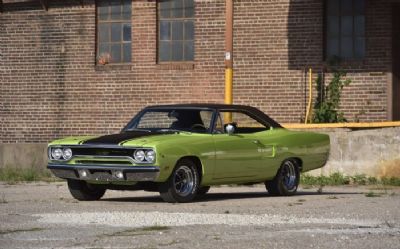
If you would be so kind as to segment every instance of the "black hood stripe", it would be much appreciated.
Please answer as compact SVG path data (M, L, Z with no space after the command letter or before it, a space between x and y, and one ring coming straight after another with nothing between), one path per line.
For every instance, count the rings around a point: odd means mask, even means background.
M99 144L117 145L121 143L121 142L125 142L128 140L144 137L157 135L164 134L164 133L153 132L137 131L127 131L129 132L124 132L117 134L106 135L87 140L83 142L82 143L82 144L89 145L101 145Z

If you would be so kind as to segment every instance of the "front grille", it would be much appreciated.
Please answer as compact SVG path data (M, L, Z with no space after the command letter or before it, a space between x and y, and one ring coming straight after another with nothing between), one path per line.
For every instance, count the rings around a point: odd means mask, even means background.
M109 160L105 161L93 160L76 160L75 163L78 164L85 164L102 165L131 165L133 164L129 161L115 161Z
M134 153L134 149L120 148L100 148L80 147L74 147L70 149L72 149L73 155L92 156L111 156L128 157L132 157L133 153Z

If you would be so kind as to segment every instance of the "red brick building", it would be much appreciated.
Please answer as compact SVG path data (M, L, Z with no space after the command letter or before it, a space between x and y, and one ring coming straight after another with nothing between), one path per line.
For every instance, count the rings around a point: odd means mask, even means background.
M141 108L150 104L193 102L224 102L224 60L225 0L173 0L169 1L139 0L96 1L92 0L62 0L46 1L2 0L0 18L0 143L42 143L58 137L80 134L93 134L117 132ZM299 122L304 120L306 105L306 72L309 67L320 73L330 55L343 57L340 68L347 71L352 84L344 89L341 105L347 120L372 121L399 120L400 110L399 104L400 46L400 1L387 0L234 0L234 103L256 106L280 122Z

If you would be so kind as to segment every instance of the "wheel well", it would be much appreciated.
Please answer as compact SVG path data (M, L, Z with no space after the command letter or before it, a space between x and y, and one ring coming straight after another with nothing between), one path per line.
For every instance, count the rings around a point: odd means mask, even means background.
M177 162L178 164L181 160L185 160L184 159L190 160L194 162L196 166L196 168L200 177L199 182L201 182L202 178L202 164L199 158L195 156L187 156L180 158Z
M288 160L294 161L298 167L299 168L299 172L302 172L303 164L302 160L300 158L296 157L291 157L293 158L288 158Z

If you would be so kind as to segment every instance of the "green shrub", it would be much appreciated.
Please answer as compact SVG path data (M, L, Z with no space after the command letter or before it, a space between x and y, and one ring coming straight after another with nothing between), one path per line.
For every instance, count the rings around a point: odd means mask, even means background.
M318 95L314 107L314 114L312 119L314 123L333 123L344 122L348 121L344 117L343 113L339 111L340 102L341 94L343 87L349 85L352 81L349 79L343 79L347 74L343 71L333 71L333 77L330 83L325 87L323 80L320 74L316 80L317 86L316 85Z

